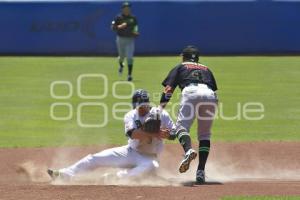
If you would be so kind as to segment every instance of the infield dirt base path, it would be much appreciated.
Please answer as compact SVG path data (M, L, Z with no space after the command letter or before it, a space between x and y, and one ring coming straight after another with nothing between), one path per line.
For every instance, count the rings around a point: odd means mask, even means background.
M244 143L213 143L211 150L211 154L209 158L207 168L208 184L199 186L193 184L197 162L193 162L190 170L184 174L179 174L177 167L182 158L182 150L180 145L166 145L166 148L161 158L161 167L158 173L163 180L148 179L138 183L130 183L118 185L100 185L100 182L94 177L100 177L105 169L100 169L93 172L92 180L88 180L89 176L82 180L68 184L52 182L45 172L48 167L59 168L70 164L84 156L91 153L95 153L111 146L107 146L50 148L30 148L0 149L0 199L74 199L120 199L118 200L146 199L219 199L225 196L256 196L260 195L269 196L300 196L300 142L246 142Z

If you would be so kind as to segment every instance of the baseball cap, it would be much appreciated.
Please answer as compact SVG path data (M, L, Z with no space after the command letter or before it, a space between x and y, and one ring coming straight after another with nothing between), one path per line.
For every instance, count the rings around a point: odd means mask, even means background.
M181 54L184 58L194 61L198 61L199 55L200 54L198 49L197 47L192 45L189 45L187 46L183 49Z
M130 3L126 1L127 2L123 2L122 4L122 8L129 7L131 7L131 4Z

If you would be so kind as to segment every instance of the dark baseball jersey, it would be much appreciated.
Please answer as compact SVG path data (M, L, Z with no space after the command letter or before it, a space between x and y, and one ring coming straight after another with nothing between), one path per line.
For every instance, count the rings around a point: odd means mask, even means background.
M201 64L193 62L184 62L176 66L171 70L166 78L162 83L163 87L168 85L172 87L174 90L178 85L182 91L184 87L185 87L192 83L198 83L205 84L211 89L214 91L218 90L217 89L217 85L214 77L212 72L209 69L209 68Z
M113 29L118 33L116 34L122 37L135 37L134 32L138 32L138 25L136 17L132 15L126 15L121 14L117 15L112 23L113 27ZM127 27L123 29L117 29L116 26L120 25L125 22L126 24L127 22Z

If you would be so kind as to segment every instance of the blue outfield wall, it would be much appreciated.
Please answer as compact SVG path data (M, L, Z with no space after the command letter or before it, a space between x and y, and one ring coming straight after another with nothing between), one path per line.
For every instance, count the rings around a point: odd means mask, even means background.
M133 2L132 7L133 12L138 18L141 36L136 40L136 54L177 54L186 44L196 44L204 54L244 54L277 53L281 54L288 53L300 53L300 2L286 1L257 0L259 1L243 1L219 2L205 1ZM120 10L120 2L103 2L92 1L88 2L0 2L0 54L116 54L115 35L110 29L111 21Z

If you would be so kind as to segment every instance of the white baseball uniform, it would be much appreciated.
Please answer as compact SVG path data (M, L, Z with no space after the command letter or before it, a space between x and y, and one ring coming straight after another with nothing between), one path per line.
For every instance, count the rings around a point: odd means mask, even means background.
M107 167L126 168L118 172L117 175L119 178L130 177L136 177L143 174L154 170L159 167L158 159L158 155L163 149L163 140L158 138L154 138L150 141L142 141L135 139L128 138L128 144L124 146L108 149L95 154L90 154L80 160L74 164L68 167L59 170L60 174L64 177L72 178L74 176L80 173L100 167ZM148 116L151 111L158 108L152 108L148 114L143 117L139 116L136 109L130 111L126 114L124 118L125 128L125 134L129 130L138 128L139 122L143 124L145 120ZM161 128L172 129L174 125L172 120L167 112L164 109L161 113Z

